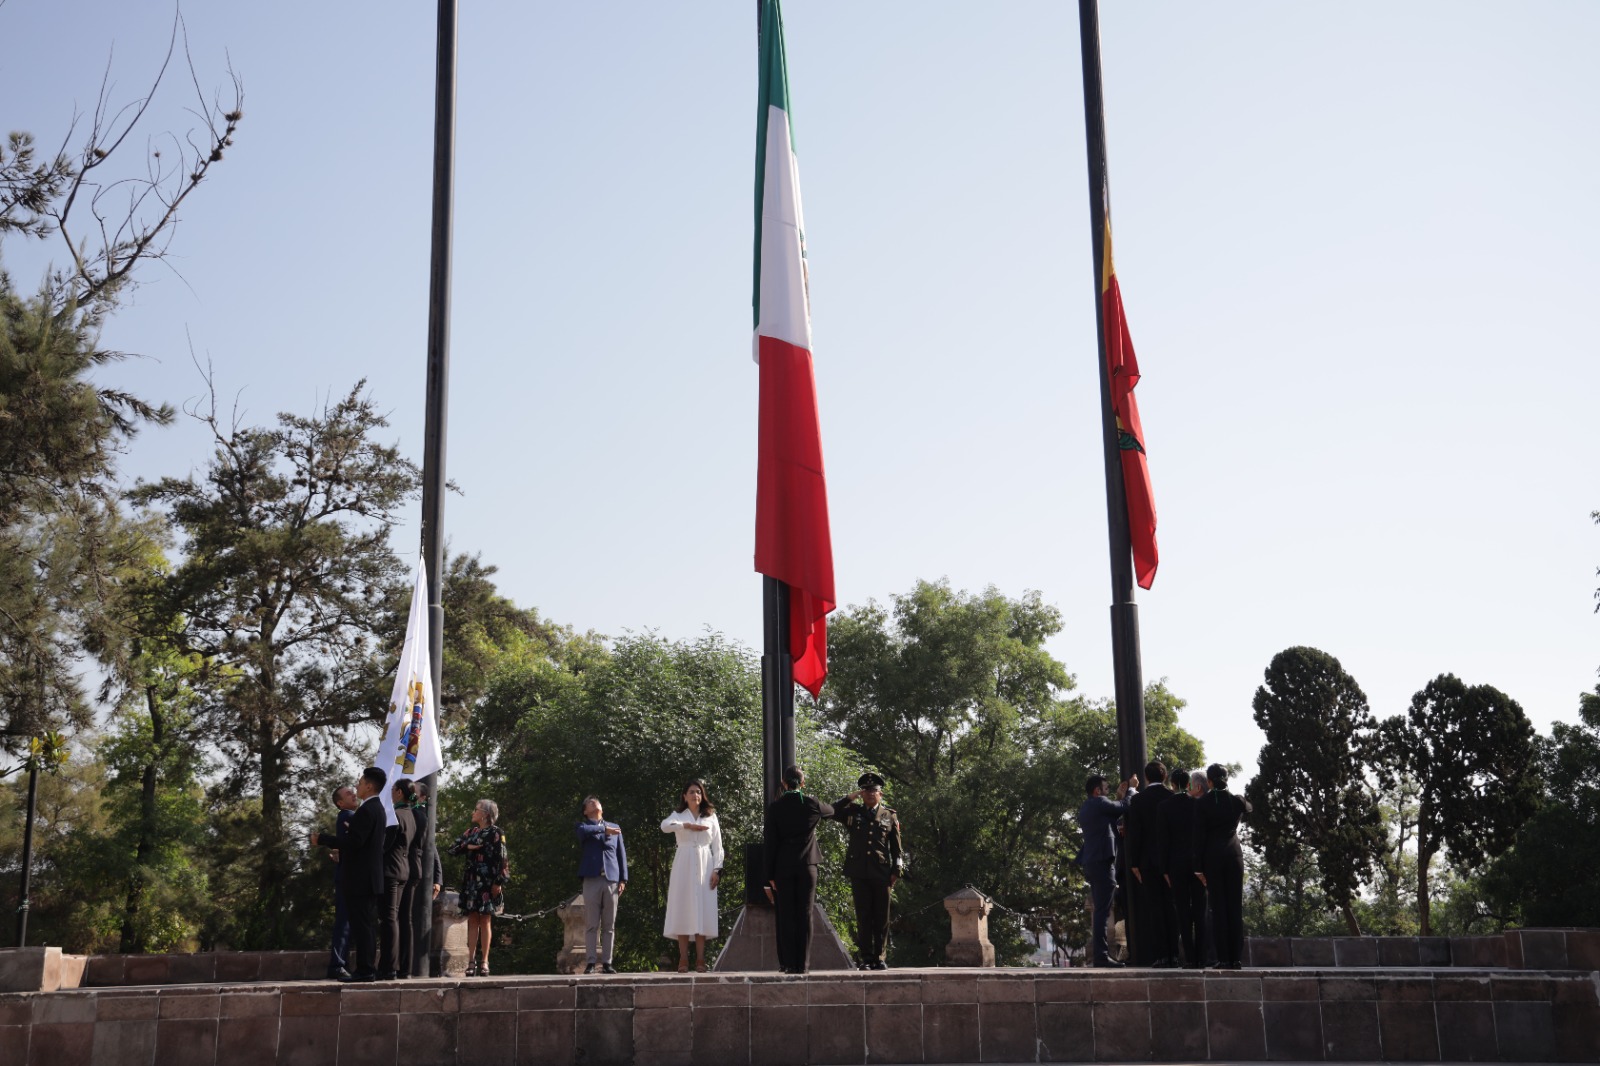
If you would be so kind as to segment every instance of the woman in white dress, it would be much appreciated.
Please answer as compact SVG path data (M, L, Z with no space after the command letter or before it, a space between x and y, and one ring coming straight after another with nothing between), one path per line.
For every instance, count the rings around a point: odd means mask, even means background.
M687 783L674 812L661 823L661 831L674 835L677 843L668 889L664 936L678 941L680 955L678 973L688 972L688 940L694 939L698 955L697 972L705 972L705 941L718 935L717 886L722 872L724 852L719 823L703 782L697 779Z

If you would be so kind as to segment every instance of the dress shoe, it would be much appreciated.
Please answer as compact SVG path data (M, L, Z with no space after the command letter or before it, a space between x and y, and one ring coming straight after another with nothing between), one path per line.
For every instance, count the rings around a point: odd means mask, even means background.
M398 971L387 971L377 976L377 980L389 981L398 980L400 975L399 975Z
M375 972L368 972L359 972L342 979L345 983L361 983L374 982L380 979Z
M1125 964L1108 958L1097 959L1094 964L1094 968L1125 968Z
M595 973L596 969L596 963L588 963L583 972L586 975Z
M871 969L877 971L886 971L888 968L886 963L882 960L877 960L871 964Z
M1226 964L1225 968L1232 970L1239 970L1243 968L1242 962L1238 961L1234 961Z
M619 973L611 963L603 963L600 971L605 974L614 974Z
M328 979L344 981L349 979L351 976L350 972L344 968L333 968L328 971L327 976Z
M1167 958L1157 960L1151 964L1151 968L1161 969L1178 968L1181 964L1175 959Z

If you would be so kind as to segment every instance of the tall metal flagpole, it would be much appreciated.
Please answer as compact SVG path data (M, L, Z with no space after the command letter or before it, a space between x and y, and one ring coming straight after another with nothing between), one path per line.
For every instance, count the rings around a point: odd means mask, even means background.
M763 575L763 629L764 633L762 668L763 719L763 779L766 802L774 799L782 789L781 775L784 768L797 762L795 733L793 663L790 647L789 586L779 579ZM758 55L760 51L764 0L756 0Z
M1112 594L1111 617L1115 693L1121 780L1141 772L1147 758L1141 658L1130 529L1107 355L1102 287L1109 194L1097 0L1079 0L1083 87L1093 258L1094 301L1097 331ZM1130 945L1135 941L1132 914L1128 923Z
M429 649L436 717L442 688L443 632L442 580L444 565L443 511L446 482L445 469L449 355L449 322L451 269L457 0L438 0L432 221L422 508L423 556L427 572ZM433 900L431 890L415 893L413 976L429 976ZM427 791L424 878L431 878L437 854L437 773L423 779Z

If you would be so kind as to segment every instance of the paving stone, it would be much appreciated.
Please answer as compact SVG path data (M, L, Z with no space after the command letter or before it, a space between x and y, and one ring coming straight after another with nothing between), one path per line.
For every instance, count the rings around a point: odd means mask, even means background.
M1263 1003L1263 1019L1266 1042L1266 1057L1272 1061L1321 1061L1324 1053L1320 1003L1298 1000L1294 1001L1269 1002Z
M1554 1017L1552 1004L1545 1002L1494 1002L1494 1019L1500 1057L1507 1061L1550 1061L1554 1053Z
M1589 971L1600 971L1600 929L1566 930L1568 966L1574 969Z
M859 1003L809 1005L807 1015L809 1062L815 1066L833 1066L833 1064L860 1063L865 1059L864 1005Z
M316 1015L296 1016L284 1015L280 1020L278 1042L279 1063L283 1066L334 1066L337 1053L337 1017Z
M1076 975L1070 976L1063 974L1042 976L1034 981L1035 1000L1039 1003L1088 1003L1091 981Z
M923 1057L922 1026L922 1006L918 1003L868 1003L865 1008L866 1063L921 1063Z
M28 1044L28 1066L61 1066L88 1061L92 1058L95 1024L79 1022L75 1023L34 1023L31 1027Z
M1376 997L1382 1002L1427 1003L1431 1004L1434 998L1432 977L1411 977L1380 977L1375 982Z
M572 1010L576 1002L576 989L572 984L564 985L541 985L518 988L518 1011L541 1010Z
M156 1062L164 1066L212 1066L216 1061L216 1041L218 1022L215 1018L193 1019L162 1019L157 1022Z
M343 1014L338 1021L338 1045L337 1060L338 1066L371 1066L378 1063L395 1062L399 1060L398 1030L398 1014Z
M526 1066L548 1066L553 1063L567 1063L575 1060L575 1011L568 1010L529 1010L519 1012L516 1018L517 1036L517 1062ZM458 1016L446 1016L455 1020Z
M516 1061L519 1014L505 1011L460 1013L455 1014L458 1047L470 1050L473 1063L511 1063ZM631 1018L627 1042L631 1054ZM581 1011L577 1016L581 1019L587 1015ZM609 1014L614 1012L588 1012Z
M913 980L896 980L892 981L874 981L866 983L865 992L866 1003L870 1006L876 1004L921 1004L921 982Z
M634 990L631 984L620 982L581 982L575 986L575 1002L579 1010L632 1008Z
M809 1052L807 1026L807 1007L802 1004L754 1005L750 1010L750 1066L803 1066Z
M1039 1038L1039 1060L1053 1062L1091 1061L1095 1058L1094 1049L1093 1008L1088 1003L1052 1001L1036 1003L1036 1015Z
M1407 1061L1430 1062L1439 1060L1439 1044L1433 1004L1403 1001L1391 1001L1378 1003L1380 1038L1383 1057L1389 1061Z
M1307 976L1270 975L1262 978L1262 999L1267 1002L1284 1001L1314 1002L1321 999L1320 981L1315 977Z
M1387 967L1409 967L1419 965L1420 950L1417 938L1409 937L1377 937L1378 959L1379 965Z
M255 952L225 952L215 956L215 979L220 982L240 982L257 980L260 972L260 958Z
M1030 991L1028 1001L985 1002L979 1004L979 1026L980 1060L986 1062L1013 1062L1031 1061L1036 1057L1038 1037L1035 1010Z
M1004 976L1006 977L979 977L977 981L977 998L980 1003L1011 1002L1023 1002L1031 1004L1034 1000L1033 978L1029 977Z
M929 1063L976 1063L980 1058L978 1012L978 1003L925 1003L923 1009L923 1060Z
M575 1057L589 1066L627 1066L634 1061L632 1022L632 1009L606 1009L577 1010L574 1025L574 1039ZM504 1016L496 1015L462 1015L461 1042L463 1047L474 1047L469 1039L466 1026L469 1018L499 1018ZM581 1003L583 990L580 985L579 998Z
M159 1016L160 998L146 994L126 994L98 993L96 997L96 1021L101 1022L131 1020L153 1020ZM0 1013L0 1023L5 1020Z
M697 1007L692 1011L692 1024L680 1016L678 1021L681 1028L690 1030L692 1061L702 1063L723 1063L729 1066L744 1066L750 1059L750 1009L746 1006ZM642 1061L650 1061L644 1049L636 1044L635 1053ZM675 1047L667 1050L681 1050Z
M1335 952L1332 940L1321 938L1292 938L1290 946L1293 965L1297 967L1331 967L1335 965Z
M216 1042L216 1061L223 1066L273 1066L278 1060L279 1019L275 1014L271 1016L222 1017L218 1022ZM411 1059L412 1066L432 1066L430 1062Z
M159 1017L163 1019L213 1019L219 1016L219 996L215 994L193 995L176 995L163 993L159 998Z
M1258 1061L1266 1058L1266 1044L1263 1006L1260 1001L1209 1001L1206 1006L1208 1047L1212 1059L1246 1061Z
M1322 975L1319 979L1320 998L1324 1003L1372 1000L1377 998L1375 979L1370 977L1338 976Z
M1330 1001L1325 998L1321 1006L1325 1058L1329 1061L1361 1062L1381 1060L1382 1054L1376 1001Z
M93 1026L93 1034L91 1066L149 1066L154 1060L156 1051L157 1023L154 1019L125 1021L101 1021Z
M1560 1061L1581 1062L1600 1062L1600 1006L1556 1003L1552 1010L1555 1050L1554 1057Z
M1493 1003L1480 1001L1440 1002L1434 1004L1441 1058L1446 1061L1459 1062L1497 1060L1499 1055L1496 1039Z
M219 998L218 1015L223 1018L270 1017L277 1019L281 1010L281 994L275 991L263 991L261 992L231 992L222 994Z
M1197 1001L1185 1002L1153 1002L1150 1008L1150 1031L1151 1057L1158 1061L1204 1062L1208 1056L1208 1032L1205 1003Z
M1130 1002L1095 1003L1093 1009L1095 1059L1110 1062L1135 1062L1148 1060L1151 1055L1151 1041L1150 1034L1151 1008L1148 1003Z
M733 982L715 982L703 983L695 980L692 991L693 1003L696 1010L705 1007L748 1007L750 1003L750 985L742 980ZM635 1005L638 1006L636 993Z
M1204 981L1205 998L1209 1001L1234 1001L1260 1003L1263 997L1263 979L1258 977L1208 975Z
M1206 982L1202 976L1164 976L1148 981L1148 996L1151 1002L1199 1002L1206 1000Z
M1417 937L1418 951L1418 965L1429 967L1446 967L1452 965L1450 946L1450 938L1437 936Z
M399 1059L408 1066L456 1066L457 1058L458 1017L453 1013L434 1011L411 1013L402 1011L398 1018L397 1041L401 1052ZM220 1066L233 1066L230 1062Z
M1256 937L1247 939L1248 965L1254 968L1265 968L1288 967L1294 965L1290 939L1286 937Z
M1378 951L1376 939L1371 937L1337 937L1333 939L1336 966L1342 967L1372 967L1378 965Z
M1125 977L1120 976L1094 976L1089 979L1090 1001L1096 1003L1127 1002L1148 1002L1150 998L1150 983L1146 978L1130 975Z

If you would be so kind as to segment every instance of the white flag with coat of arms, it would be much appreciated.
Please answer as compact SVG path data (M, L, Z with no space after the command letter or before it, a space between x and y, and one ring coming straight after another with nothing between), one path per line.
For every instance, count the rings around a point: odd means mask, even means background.
M427 582L424 562L419 558L406 632L386 720L383 740L373 764L386 773L388 782L381 796L389 825L398 824L392 806L391 789L399 779L419 780L443 768L433 688L427 619Z

